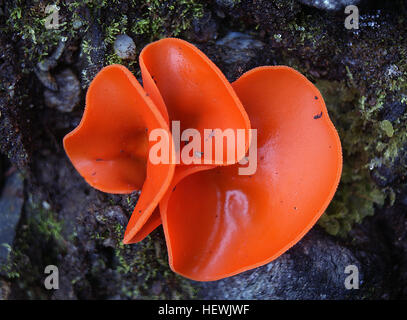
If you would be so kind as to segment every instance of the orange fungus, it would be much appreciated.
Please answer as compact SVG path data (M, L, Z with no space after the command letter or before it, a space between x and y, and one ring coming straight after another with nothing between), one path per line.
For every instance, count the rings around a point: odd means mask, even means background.
M141 194L125 232L124 243L132 243L140 241L162 223L168 248L170 266L176 272L188 278L201 281L218 280L263 265L278 257L302 238L316 222L328 206L339 183L342 167L342 157L339 137L328 115L322 96L312 83L299 73L288 67L260 67L249 71L231 85L222 73L200 50L183 40L168 38L153 43L144 48L140 55L140 67L142 74L143 88L126 67L114 65L103 68L93 80L87 92L85 111L80 125L64 138L64 148L73 165L89 184L100 191L112 193L130 193L141 188ZM222 144L221 160L214 156L215 152L200 154L201 161L185 162L182 157L190 141L182 141L182 131L194 128L202 146L211 136L205 135L208 129L237 132L243 130L244 144ZM157 163L151 160L150 153L157 142L149 136L156 128L168 134L168 139L161 142L168 148L170 161ZM240 169L246 165L237 162L246 158L254 147L255 170L249 174L241 174ZM230 153L235 155L234 161L225 160ZM180 124L178 132L173 130L173 123Z
M252 127L258 131L257 171L252 175L238 175L239 165L221 167L190 175L177 182L175 190L167 195L159 204L169 253L170 265L177 272L191 279L204 281L220 279L264 264L276 258L296 243L315 223L327 207L335 192L341 175L342 161L340 141L336 131L328 116L326 107L318 90L302 75L289 67L259 67L245 74L232 85L249 115ZM195 201L204 194L205 201Z

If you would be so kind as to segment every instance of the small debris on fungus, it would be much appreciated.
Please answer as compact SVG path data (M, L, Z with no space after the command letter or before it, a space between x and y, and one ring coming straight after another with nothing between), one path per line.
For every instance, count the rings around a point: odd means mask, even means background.
M322 114L322 110L320 113L314 116L314 119L320 119L321 118L323 113Z

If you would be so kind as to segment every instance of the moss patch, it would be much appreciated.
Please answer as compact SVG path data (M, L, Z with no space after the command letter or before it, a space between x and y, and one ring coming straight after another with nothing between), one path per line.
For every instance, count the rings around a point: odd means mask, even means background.
M197 296L197 289L192 284L192 282L174 273L169 267L166 247L162 235L157 232L151 234L141 242L133 245L123 245L122 241L124 233L124 228L118 223L114 228L107 232L102 236L97 237L99 242L103 242L107 239L114 239L113 251L114 261L112 265L113 270L121 275L122 281L120 289L123 296L130 299L191 299Z
M382 206L386 203L392 206L397 191L390 185L377 185L372 177L375 168L383 166L392 167L399 157L399 153L403 148L407 140L405 119L400 119L393 124L388 120L383 120L381 115L385 104L387 95L378 90L377 96L368 100L365 96L361 96L357 88L346 82L320 80L316 84L324 97L332 119L339 133L342 142L344 165L342 177L338 190L330 206L319 222L330 234L343 236L351 229L354 223L360 223L364 217L373 215L375 206Z
M45 209L40 205L35 203L30 198L25 207L26 218L22 222L19 235L10 250L8 264L1 271L5 273L5 277L9 280L14 280L13 285L17 287L18 292L24 293L24 296L17 296L17 298L26 299L49 299L52 292L45 289L43 283L45 265L53 265L58 262L58 255L63 254L65 250L65 240L62 234L63 224L56 218L56 214L50 210Z

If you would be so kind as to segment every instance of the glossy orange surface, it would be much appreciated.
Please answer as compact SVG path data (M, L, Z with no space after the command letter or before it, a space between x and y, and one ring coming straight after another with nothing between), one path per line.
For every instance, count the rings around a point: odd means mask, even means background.
M217 168L192 174L176 175L166 195L159 204L169 253L170 266L174 271L194 280L205 281L221 279L264 264L278 257L296 243L316 222L327 207L335 192L340 179L342 164L341 144L338 135L328 115L322 96L312 83L299 73L289 67L260 67L246 73L232 85L248 113L252 127L258 130L257 172L250 176L237 175L238 165Z
M180 121L181 132L189 128L197 129L201 136L201 145L204 146L204 129L219 129L223 130L250 129L250 122L246 112L232 87L223 74L211 60L194 46L183 40L172 38L168 38L149 44L143 49L140 55L140 66L143 78L143 84L145 89L162 112L171 121ZM244 152L236 155L238 161L242 158L248 146L249 136L246 130L246 139L247 143ZM225 144L224 155L228 153L228 147L236 151L234 146ZM226 161L216 162L213 152L211 160L218 165L224 165Z
M246 112L232 87L219 69L199 49L185 41L173 38L167 38L150 44L143 49L139 59L144 89L155 103L163 116L168 121L180 121L180 133L189 128L199 130L201 137L201 145L204 146L204 129L246 129L246 145L241 153L233 146L224 144L224 161L216 161L214 151L210 160L219 165L225 165L228 148L232 148L236 155L236 159L240 160L248 149L249 141L248 129L250 129L250 122ZM162 223L157 210L145 224L142 230L138 229L134 232L133 224L129 222L123 242L127 244L140 241ZM198 170L206 170L214 167L214 165L195 164L185 165L180 160L180 166L185 168L178 168L175 174L194 172ZM185 145L181 143L178 153L179 155ZM138 212L134 211L133 215Z
M303 237L326 209L336 190L342 170L342 158L340 140L327 112L322 96L312 83L299 73L289 67L260 67L252 70L230 85L222 73L200 50L183 40L168 38L153 43L145 47L139 56L144 89L127 68L119 65L106 66L94 79L87 92L85 112L79 126L64 138L64 148L74 166L89 184L99 190L112 193L129 193L141 189L141 194L126 229L123 242L127 244L140 241L163 222L171 269L193 280L206 281L221 279L264 264L278 257ZM212 160L215 164L152 163L149 158L149 152L156 142L148 139L153 129L161 129L168 133L170 155L180 154L187 145L181 143L179 149L174 142L180 137L171 135L171 121L180 121L181 131L190 128L197 129L201 136L201 146L205 143L204 129L244 129L245 138L244 149L224 143L222 161L203 154L203 159ZM248 176L237 174L241 164L234 164L248 152L250 128L257 129L257 161L257 172ZM236 153L235 163L226 163L226 156L230 152Z
M153 165L147 156L153 143L148 141L148 135L154 128L162 128L169 132L169 121L179 121L181 125L180 134L185 129L192 128L200 131L202 147L205 139L204 129L246 129L246 144L242 150L224 143L224 160L216 161L214 151L211 160L218 165L225 165L228 152L235 152L237 161L241 159L249 146L248 130L250 126L249 118L233 89L220 70L197 48L185 41L179 39L167 38L153 43L145 47L140 55L140 66L142 73L144 90L130 72L123 66L115 65L104 68L94 79L88 91L86 102L87 106L80 125L64 139L65 150L75 167L90 185L101 191L113 193L128 193L142 188L141 194L125 232L124 243L133 243L141 240L162 223L158 211L153 212L172 179L175 164L167 165ZM215 165L199 164L184 165L180 160L181 168L176 172L194 172L197 166L202 170L212 169ZM180 149L175 151L179 154L186 144L181 143ZM170 137L171 149L175 147Z
M168 131L168 125L157 108L128 69L119 65L112 65L99 72L92 82L87 92L85 112L79 126L64 138L64 147L69 158L77 170L90 185L99 190L111 193L130 193L142 188L140 196L129 224L135 230L140 229L151 215L167 189L172 179L175 165L171 164L155 166L148 161L148 152L151 142L148 141L148 131L158 128Z

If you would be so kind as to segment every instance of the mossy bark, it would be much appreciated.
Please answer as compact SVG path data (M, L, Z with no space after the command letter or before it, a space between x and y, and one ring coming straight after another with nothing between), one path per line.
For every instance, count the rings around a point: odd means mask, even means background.
M2 3L0 44L2 48L0 92L0 152L23 173L25 180L25 204L14 245L10 276L5 279L13 297L34 298L193 298L199 296L199 285L174 274L169 268L162 232L155 232L141 244L125 247L120 242L127 220L137 199L137 194L126 196L107 195L90 188L75 171L66 158L61 145L62 137L78 124L83 111L84 94L89 83L101 67L113 63L123 63L140 79L137 60L123 61L114 54L113 41L117 35L125 33L135 40L137 55L148 42L164 37L181 37L198 45L232 81L252 67L267 64L285 64L300 70L320 89L342 141L344 161L344 171L338 191L332 203L319 223L329 234L341 236L336 244L360 250L359 224L377 234L376 224L385 220L389 230L383 237L387 239L383 251L388 264L398 263L400 270L405 266L406 247L395 240L395 234L404 238L406 233L382 217L391 216L394 221L404 221L402 215L407 204L406 164L407 154L407 33L406 6L403 1L395 1L375 7L367 2L360 4L360 30L344 29L345 14L341 12L326 12L302 5L293 0L225 1L180 0L168 1L53 1L59 6L60 28L51 30L44 27L45 9L49 1L19 1ZM68 114L45 107L43 94L46 84L39 83L35 69L55 51L62 39L66 47L56 66L44 74L51 82L55 73L66 67L71 68L82 82L81 105ZM233 64L227 64L225 49L215 42L231 31L244 32L263 44L260 49L249 49L251 54ZM63 277L60 291L48 292L42 286L43 267L47 264L60 264ZM405 280L402 270L390 278L396 282ZM367 241L367 247L377 248L376 242ZM377 298L384 292L377 292L369 295ZM389 295L401 295L400 291L392 291ZM374 280L376 284L386 279ZM359 243L352 247L352 241Z

